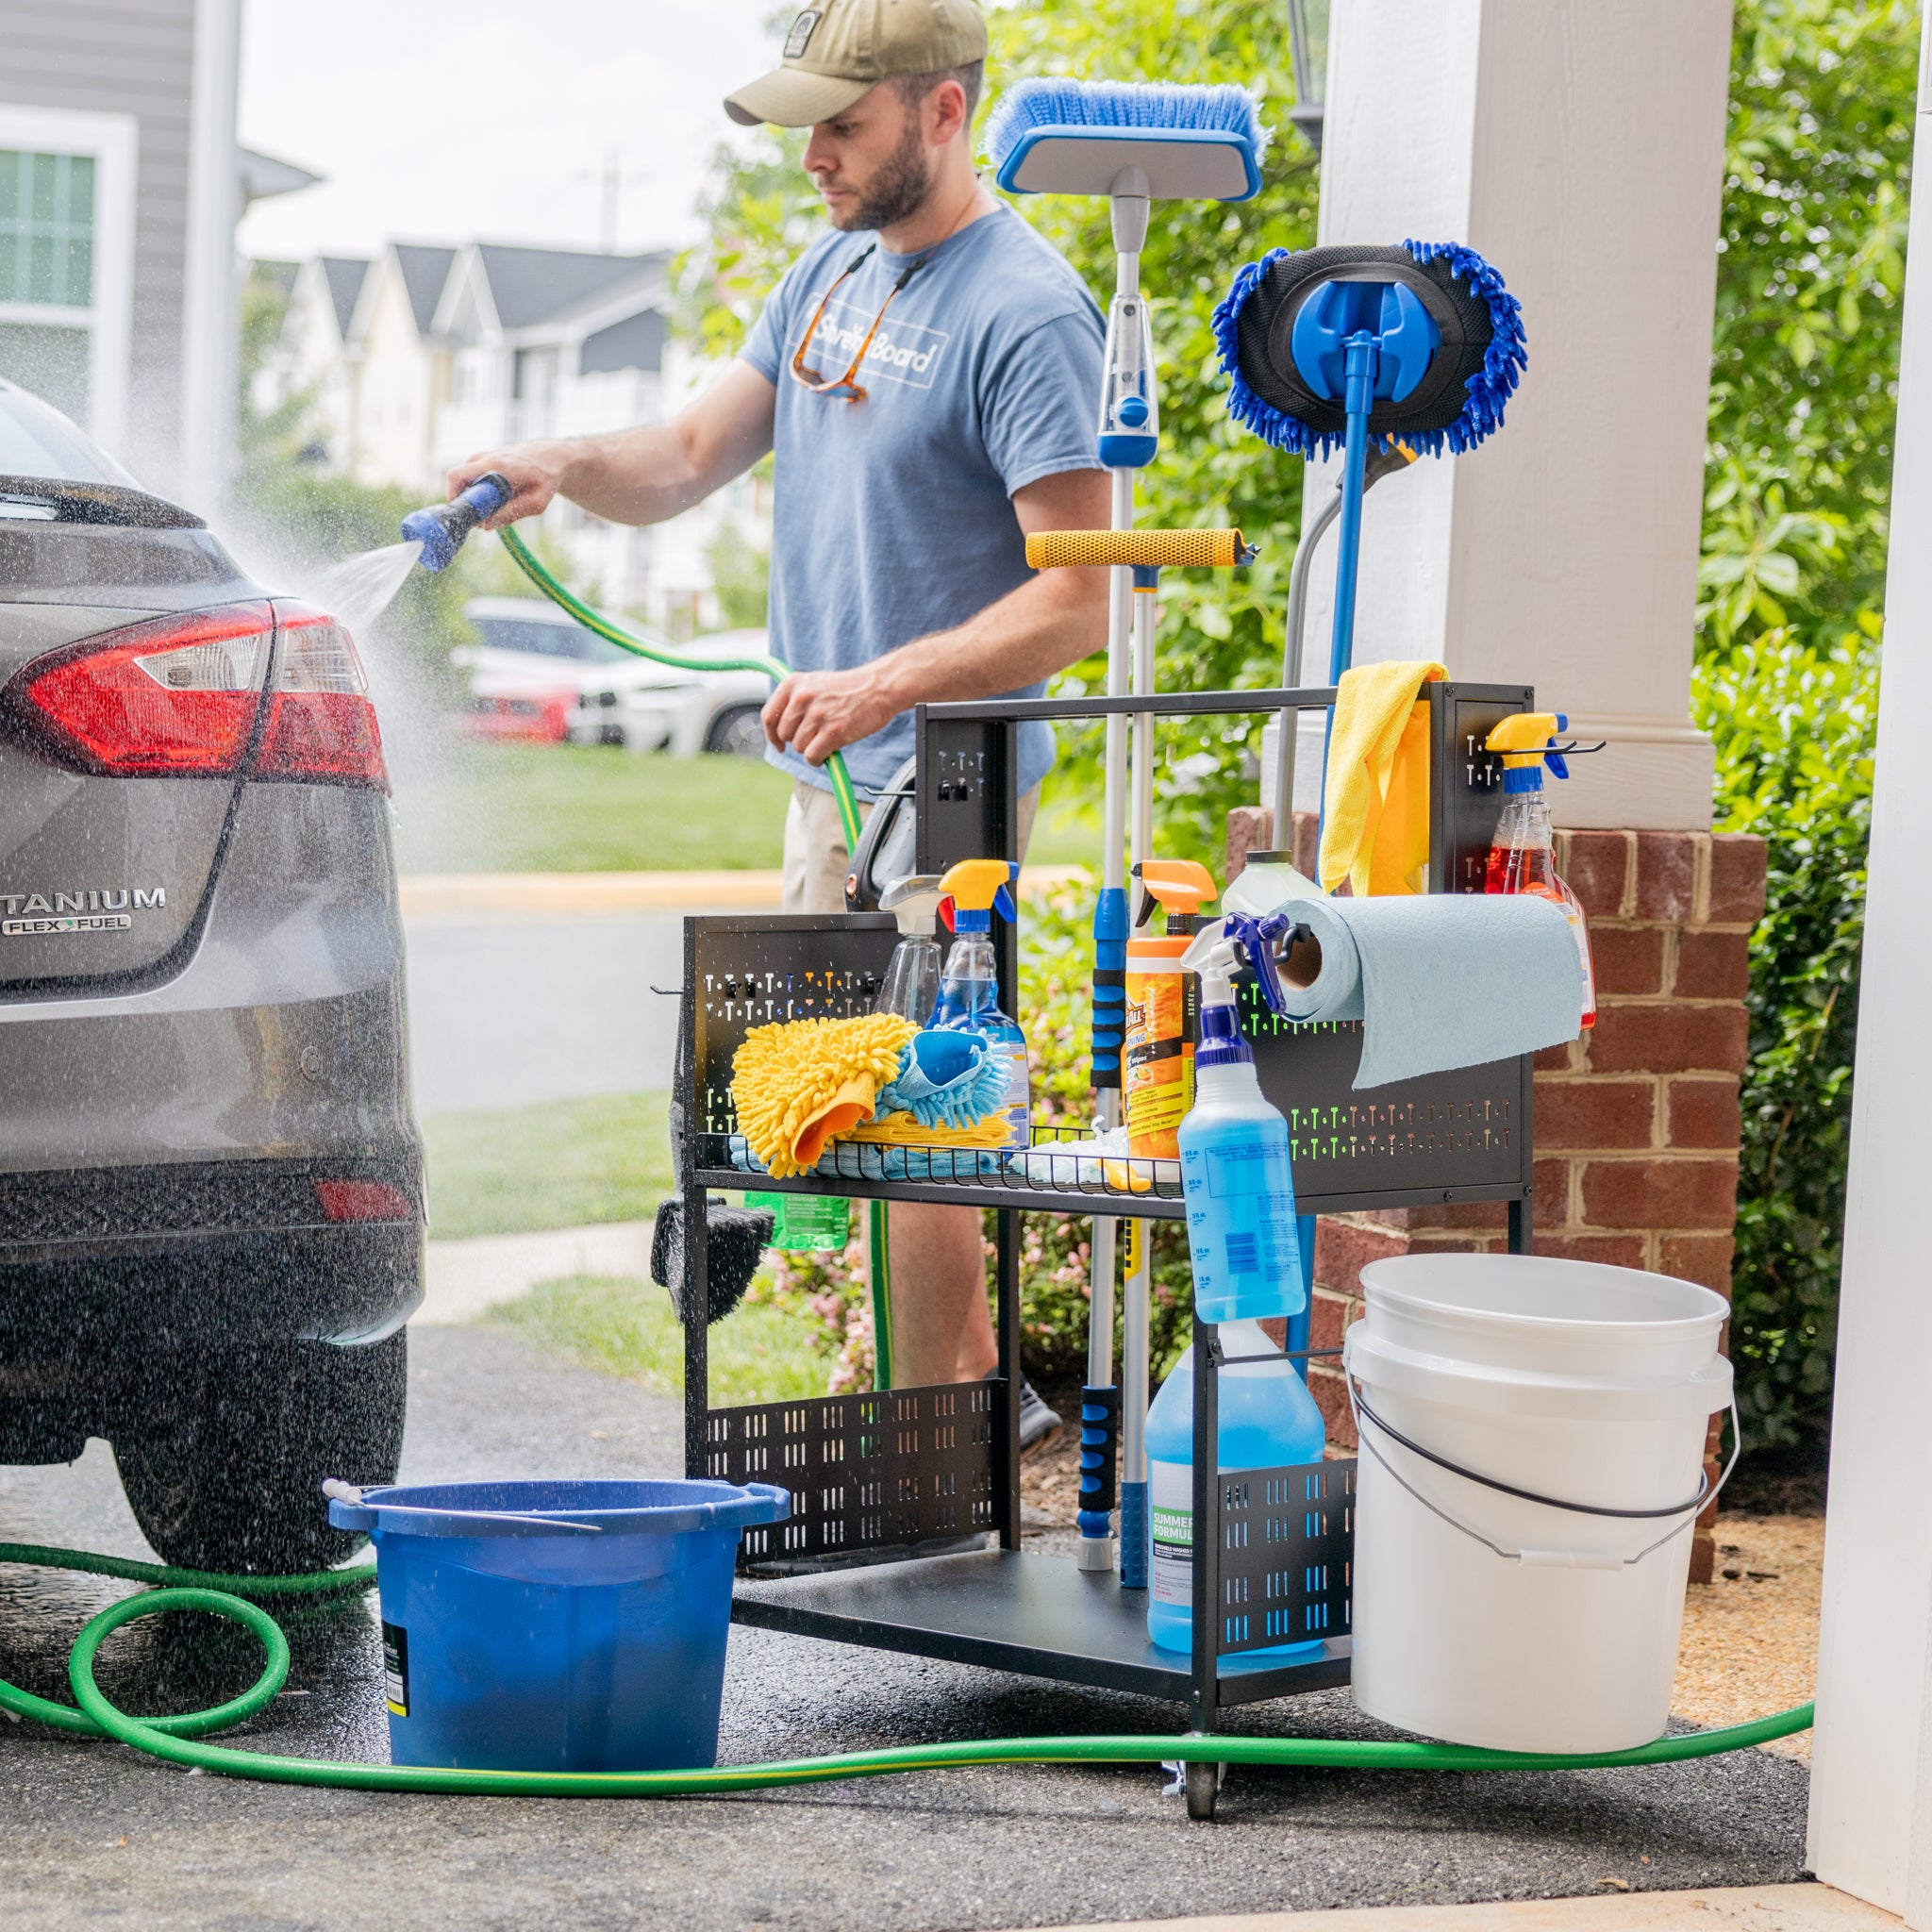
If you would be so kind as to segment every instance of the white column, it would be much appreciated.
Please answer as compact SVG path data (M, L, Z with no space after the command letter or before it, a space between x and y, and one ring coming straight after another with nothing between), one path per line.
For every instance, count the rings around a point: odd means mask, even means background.
M1921 1202L1927 1159L1926 1096L1932 1090L1932 1034L1925 1025L1924 994L1932 931L1923 853L1932 812L1932 764L1921 742L1932 694L1932 557L1920 534L1932 517L1932 246L1908 257L1886 603L1885 655L1862 966L1838 1349L1809 1832L1809 1860L1819 1878L1904 1916L1909 1927L1932 1928L1932 1463L1924 1436L1925 1391L1932 1365L1932 1293L1928 1293ZM1917 132L1925 136L1930 68L1922 52Z
M235 457L240 322L236 295L235 232L242 207L236 140L241 22L240 0L196 0L181 346L179 464L174 486L188 507L215 517L229 487Z
M1560 824L1699 830L1710 824L1712 747L1687 721L1731 21L1724 0L1377 0L1334 8L1324 146L1321 243L1463 241L1495 265L1523 305L1530 361L1503 429L1473 454L1425 460L1374 489L1365 512L1355 661L1437 658L1466 681L1534 681L1541 702L1612 745L1551 793ZM1310 670L1325 676L1333 559L1324 551L1309 605ZM1327 494L1336 462L1310 469L1309 510Z

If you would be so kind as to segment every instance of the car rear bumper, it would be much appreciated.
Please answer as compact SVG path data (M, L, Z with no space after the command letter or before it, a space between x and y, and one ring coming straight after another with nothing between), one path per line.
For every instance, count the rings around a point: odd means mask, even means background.
M300 1340L365 1344L395 1331L421 1303L424 1227L420 1170L389 1163L245 1161L0 1176L0 1359L17 1371L36 1359L89 1383L112 1380L116 1358L183 1347L232 1347ZM330 1222L324 1213L316 1181L370 1181L408 1210L406 1218Z

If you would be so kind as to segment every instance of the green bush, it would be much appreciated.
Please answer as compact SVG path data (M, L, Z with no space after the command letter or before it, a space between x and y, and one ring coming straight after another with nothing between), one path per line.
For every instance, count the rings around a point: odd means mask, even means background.
M1768 907L1753 945L1732 1337L1747 1446L1782 1447L1816 1440L1828 1427L1862 919L1919 18L1908 0L1746 0L1737 11L1710 406L1710 455L1693 711L1718 746L1717 825L1769 841Z

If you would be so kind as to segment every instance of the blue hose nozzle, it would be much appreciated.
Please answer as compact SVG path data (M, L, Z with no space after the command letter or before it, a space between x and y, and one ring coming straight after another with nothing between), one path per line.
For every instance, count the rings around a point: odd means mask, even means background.
M492 471L476 479L450 502L422 508L404 518L401 526L402 539L422 543L421 565L430 572L440 572L452 562L464 541L481 523L509 502L515 491L506 477Z

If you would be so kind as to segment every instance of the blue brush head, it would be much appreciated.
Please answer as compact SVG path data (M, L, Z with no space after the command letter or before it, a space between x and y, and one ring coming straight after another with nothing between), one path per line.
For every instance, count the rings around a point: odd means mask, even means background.
M1147 174L1153 197L1245 200L1259 190L1259 164L1271 137L1247 89L1230 84L1194 86L1035 78L1018 82L1002 95L987 124L983 147L1003 189L1024 192L1108 193L1112 178L1124 166L1138 165Z
M1223 365L1230 376L1229 413L1266 442L1307 458L1327 455L1342 443L1345 418L1339 402L1322 392L1294 362L1290 341L1300 306L1322 283L1344 270L1351 279L1382 278L1406 285L1422 299L1444 338L1422 384L1401 401L1378 402L1369 417L1372 446L1385 450L1396 441L1421 455L1473 449L1502 425L1506 407L1527 363L1520 303L1507 292L1500 274L1476 252L1459 244L1406 242L1400 247L1330 247L1296 253L1278 249L1241 269L1212 320Z

